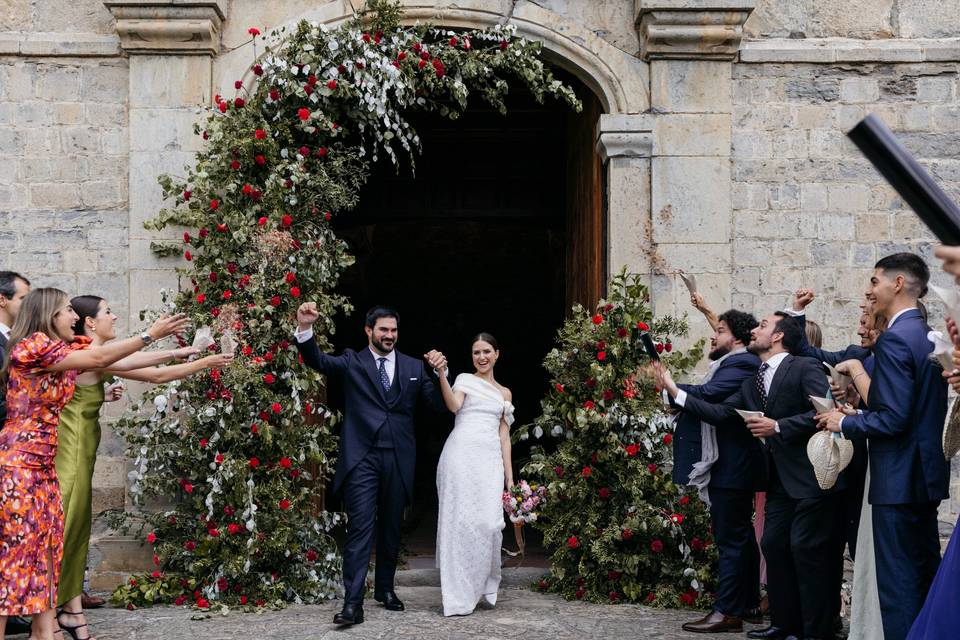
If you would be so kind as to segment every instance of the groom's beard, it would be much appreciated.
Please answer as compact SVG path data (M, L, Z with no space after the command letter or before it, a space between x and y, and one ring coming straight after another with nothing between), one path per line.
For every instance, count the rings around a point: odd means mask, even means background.
M371 338L371 342L374 347L379 351L384 354L391 353L395 346L395 340L389 340L387 345L375 338Z

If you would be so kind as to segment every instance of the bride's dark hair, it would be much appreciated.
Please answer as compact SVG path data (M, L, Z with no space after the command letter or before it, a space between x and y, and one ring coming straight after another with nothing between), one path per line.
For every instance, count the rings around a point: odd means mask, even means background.
M495 351L499 351L500 349L499 344L495 337L489 333L485 332L482 332L475 335L471 342L471 348L477 341L482 341L486 342L492 346Z

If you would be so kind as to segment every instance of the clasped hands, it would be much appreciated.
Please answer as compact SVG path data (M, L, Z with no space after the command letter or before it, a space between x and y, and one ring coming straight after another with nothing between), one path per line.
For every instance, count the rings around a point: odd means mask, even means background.
M423 356L429 367L441 375L445 374L447 367L447 360L443 353L436 350L432 350Z

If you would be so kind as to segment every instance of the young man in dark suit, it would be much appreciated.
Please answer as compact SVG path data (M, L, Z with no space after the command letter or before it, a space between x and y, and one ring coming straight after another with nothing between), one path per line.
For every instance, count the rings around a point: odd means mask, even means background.
M702 619L682 625L685 631L708 633L742 630L743 620L760 622L762 618L757 607L759 600L759 553L752 523L754 492L763 488L765 471L759 443L746 429L726 429L703 421L695 414L680 410L673 440L674 461L672 478L676 484L695 486L710 509L715 539L720 556L718 587L713 611ZM745 380L755 377L761 360L745 348L758 321L751 315L737 310L730 310L718 316L709 354L710 366L700 385L677 385L687 394L709 402L720 402L737 391Z
M926 291L930 270L918 255L900 252L881 259L876 265L865 295L873 301L874 310L890 319L886 330L878 340L874 350L875 360L867 410L858 415L845 417L838 411L818 416L821 426L851 439L869 439L871 483L869 493L872 515L878 586L885 640L904 640L922 604L940 562L937 512L940 501L947 497L949 466L943 456L942 437L947 405L947 384L938 365L929 358L934 346L926 336L930 329L916 304Z
M796 321L782 312L761 319L759 326L753 330L748 349L759 357L762 363L756 375L744 381L738 391L719 404L708 403L679 389L665 369L659 367L658 381L684 410L716 425L718 429L745 430L753 437L762 441L769 473L764 534L761 543L768 566L768 591L772 624L769 628L747 633L751 638L832 638L833 623L839 608L840 512L839 492L843 487L842 480L829 490L821 490L806 452L807 441L816 431L813 408L808 396L824 396L828 390L821 364L813 360L789 355L799 344L802 331ZM764 412L745 420L738 415L737 409Z
M433 351L424 356L430 366L395 350L398 334L398 312L385 307L375 307L366 314L365 324L368 346L359 352L347 348L339 357L321 353L313 334L312 325L319 317L315 303L309 302L299 306L298 315L297 346L306 366L342 381L345 397L345 415L334 482L334 492L342 490L348 519L347 538L343 551L344 607L334 618L334 624L349 625L363 623L363 602L367 569L376 532L375 599L391 611L402 611L405 607L394 591L394 580L400 542L400 528L404 506L411 500L416 449L414 434L414 414L419 400L424 400L438 411L446 411L439 389L432 378L434 370L446 364L443 354Z

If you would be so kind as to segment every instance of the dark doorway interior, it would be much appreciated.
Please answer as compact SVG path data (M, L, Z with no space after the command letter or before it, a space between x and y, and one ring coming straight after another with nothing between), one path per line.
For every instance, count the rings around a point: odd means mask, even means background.
M365 343L362 328L364 311L378 303L393 305L401 314L399 350L417 358L433 347L445 352L454 374L472 371L469 349L471 337L482 330L492 333L502 344L496 379L513 390L519 425L535 418L548 379L541 365L572 302L597 298L596 283L601 281L603 266L599 161L593 148L593 129L600 109L593 95L584 89L585 112L577 115L555 100L539 106L528 94L511 95L506 117L479 103L454 122L433 114L415 114L411 119L421 138L424 153L416 159L415 174L407 163L397 169L386 159L379 161L361 196L359 208L340 219L336 232L348 242L357 262L344 275L339 291L351 297L356 312L337 323L336 348L359 347ZM436 511L435 472L440 452L453 423L452 415L437 416L424 409L418 419L418 455L414 504L407 515L405 541L411 554L433 554ZM516 446L514 460L522 460L530 449ZM338 405L337 389L331 388L331 403Z

